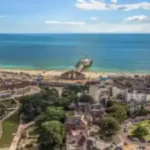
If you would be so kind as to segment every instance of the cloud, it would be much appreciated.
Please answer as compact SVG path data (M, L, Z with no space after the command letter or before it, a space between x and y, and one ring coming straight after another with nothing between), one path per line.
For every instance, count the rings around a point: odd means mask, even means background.
M97 20L99 18L95 17L92 17L89 19L93 20Z
M149 22L150 20L147 16L143 15L138 15L140 16L132 16L124 19L124 21L130 21L143 22Z
M150 33L150 27L149 29L150 23L135 24L129 23L100 23L98 24L87 24L84 26L77 26L76 28L72 29L73 31L71 32L87 33Z
M0 18L3 18L7 16L1 15L0 14Z
M117 0L109 0L113 3L117 3L119 1Z
M77 2L81 2L82 3L86 1L84 0L77 0Z
M46 26L48 32L55 33L150 33L150 22L146 22L136 23L128 22L112 23L108 23L104 22L98 23L92 22L94 23L86 23L83 25L66 25L65 27L63 22L63 26L60 22L58 23L57 21L57 24L61 24L60 26L54 25L56 26ZM52 22L53 25L56 22ZM48 23L50 23L49 21Z
M135 3L129 4L116 4L112 3L108 4L103 0L99 1L95 0L77 0L76 5L76 7L84 10L104 10L102 11L109 10L121 10L126 11L139 9L150 10L150 3L148 2ZM117 1L115 0L110 0L113 1Z
M85 25L87 23L83 22L71 21L67 22L55 21L45 21L46 24L50 24L63 25Z

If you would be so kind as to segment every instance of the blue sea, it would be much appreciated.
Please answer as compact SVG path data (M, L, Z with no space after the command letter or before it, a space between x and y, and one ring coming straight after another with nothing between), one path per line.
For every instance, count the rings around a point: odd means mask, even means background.
M150 73L150 34L0 34L0 68L19 69L34 69L41 70L39 69L50 70L61 70L72 69L78 61L86 55L93 60L93 64L89 71L115 72L125 72L146 73Z

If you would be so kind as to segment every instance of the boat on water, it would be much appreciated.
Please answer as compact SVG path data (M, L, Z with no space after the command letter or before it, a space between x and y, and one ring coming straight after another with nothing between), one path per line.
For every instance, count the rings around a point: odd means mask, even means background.
M77 62L76 66L76 70L80 72L87 70L90 66L91 68L91 66L93 62L91 59L87 58L87 56L84 58L83 58Z

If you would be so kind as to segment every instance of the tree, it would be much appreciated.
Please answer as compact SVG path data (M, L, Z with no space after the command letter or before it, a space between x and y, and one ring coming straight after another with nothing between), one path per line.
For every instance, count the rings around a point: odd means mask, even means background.
M42 123L42 126L40 134L38 141L39 141L40 149L41 150L53 150L60 149L63 144L63 140L65 136L65 133L63 124L58 121L49 121Z
M84 95L86 94L82 95L79 99L79 102L84 102L93 103L94 102L93 98L89 95Z
M59 121L63 123L64 123L65 119L65 113L62 107L48 107L46 112L43 113L37 117L36 122L37 126L40 128L43 122L48 121L53 121L54 120Z
M107 137L114 135L115 135L120 128L119 125L119 123L114 117L106 116L101 120L100 126L102 135L106 136Z
M72 101L72 100L67 99L69 98L60 97L62 98L58 98L54 101L53 102L53 106L58 107L63 107L65 111L66 110L69 110L71 108L69 107Z
M62 94L62 98L59 98L62 100L59 100L62 106L64 106L65 111L66 110L69 110L71 108L69 107L71 103L74 103L78 101L78 97L76 93L75 92L70 90L71 89L65 89Z
M106 109L106 112L113 117L115 117L121 124L125 119L126 121L127 115L127 111L126 106L125 106L122 104L117 103L115 104L114 104L109 108Z
M0 116L4 115L7 109L5 104L0 104Z
M144 139L144 135L145 136L149 134L149 132L148 128L140 125L136 127L133 131L133 136L139 138L140 139Z
M76 95L77 94L73 91L69 89L65 89L62 93L62 97L70 99L71 97Z
M88 86L84 85L86 86L80 86L82 85L79 86L71 85L66 88L67 89L68 89L75 93L75 94L82 93L84 93L87 89L88 91Z
M49 97L54 96L55 97L59 97L59 93L58 92L55 88L51 89L48 87L47 87L43 89L41 93L43 98L46 100L50 99L49 98Z
M107 106L107 108L112 107L113 103L113 101L109 99L107 102L106 108Z
M21 120L25 122L28 122L34 120L41 112L45 111L46 107L46 105L44 101L41 97L40 95L32 95L34 96L29 96L22 99L21 100L22 106L21 104L20 110Z
M150 112L147 108L146 110L144 105L142 105L142 106L138 113L138 116L144 116L149 114Z

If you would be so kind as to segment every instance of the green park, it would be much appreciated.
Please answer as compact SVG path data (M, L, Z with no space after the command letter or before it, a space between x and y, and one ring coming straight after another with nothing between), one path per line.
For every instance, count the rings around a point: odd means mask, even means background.
M134 137L140 139L138 140L150 141L150 120L143 120L145 121L141 121L135 124L130 127L128 132L129 136Z

